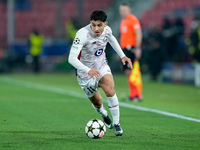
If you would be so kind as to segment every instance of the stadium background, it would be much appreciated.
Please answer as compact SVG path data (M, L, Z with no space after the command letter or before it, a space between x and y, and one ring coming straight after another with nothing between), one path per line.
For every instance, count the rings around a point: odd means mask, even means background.
M198 72L199 68L198 62L200 61L199 49L197 48L192 51L191 39L190 36L192 32L197 32L200 27L199 23L200 1L198 0L142 0L103 0L105 1L97 0L0 0L0 73L21 72L31 72L31 66L27 57L29 54L27 43L29 36L33 29L39 29L45 38L41 60L42 68L43 72L73 71L73 67L67 63L67 58L72 40L69 34L66 26L71 21L75 29L76 30L89 23L89 17L92 11L96 9L101 9L107 11L109 25L112 29L115 36L119 39L119 25L121 19L118 12L119 3L128 2L131 4L133 14L137 16L141 22L143 30L143 46L142 44L143 54L141 61L140 59L142 74L149 74L152 68L149 64L149 60L153 57L160 65L153 67L162 77L163 81L195 84L195 72ZM155 56L151 52L151 43L149 43L149 37L151 30L154 25L162 38L160 50ZM116 58L115 54L110 46L108 46L107 54L110 65L114 73L119 73L121 70L117 67L121 64ZM168 18L170 23L170 28L164 28L164 19ZM197 73L196 78L199 78L199 73Z
M119 27L120 19L118 11L119 4L128 0L36 0L0 0L0 116L0 150L46 150L64 150L73 149L77 150L94 149L127 150L133 149L164 150L200 150L200 132L199 128L200 118L200 87L193 87L196 73L199 80L200 73L198 73L198 61L195 56L199 51L194 51L197 53L191 53L190 36L191 31L197 32L199 27L198 20L193 21L194 17L198 14L200 0L129 0L133 9L133 13L140 19L143 27L143 55L141 61L141 65L143 77L143 101L137 103L130 101L125 102L124 99L127 95L128 88L125 75L120 73L119 63L114 52L108 45L108 51L109 62L114 73L115 89L119 99L120 109L120 122L124 131L124 136L117 138L112 130L107 130L106 135L102 138L98 140L91 140L85 134L84 128L87 122L94 118L102 119L97 112L96 113L80 87L74 74L74 68L67 63L67 58L71 40L66 30L66 24L72 18L76 18L74 24L78 28L87 24L90 13L95 9L102 9L107 12L109 20L109 24L113 30L113 34L119 39ZM152 21L157 21L158 27L162 28L163 18L166 14L169 17L171 22L173 23L177 15L181 17L184 23L184 34L181 34L178 44L174 42L167 44L162 43L162 47L161 52L164 52L161 57L162 71L159 72L160 77L158 82L152 82L149 77L150 72L149 60L151 52L150 48L151 44L148 43ZM45 37L45 41L41 58L42 70L40 74L33 74L31 66L27 57L29 53L27 46L28 38L33 28L38 28ZM162 29L158 30L161 34L168 33L174 34L173 30L177 31L177 27L172 25L170 30L165 31ZM175 49L174 54L170 55L162 49L168 47ZM108 109L106 96L100 88L104 102L104 107ZM189 85L166 83L162 81L184 83Z

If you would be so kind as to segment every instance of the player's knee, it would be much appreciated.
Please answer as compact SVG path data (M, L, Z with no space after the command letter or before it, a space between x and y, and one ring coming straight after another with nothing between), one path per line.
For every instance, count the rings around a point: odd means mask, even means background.
M104 91L107 97L112 97L115 93L114 87L112 86L108 86L110 87L107 87Z
M101 108L102 104L103 103L93 103L93 105L97 108Z

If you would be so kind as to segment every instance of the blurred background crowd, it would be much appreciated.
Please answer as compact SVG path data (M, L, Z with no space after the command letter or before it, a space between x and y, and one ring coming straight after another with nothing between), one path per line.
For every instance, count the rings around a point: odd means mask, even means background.
M123 2L129 2L132 7L132 13L139 19L142 26L143 36L142 48L143 52L142 57L140 61L141 65L141 70L143 74L151 74L155 78L160 74L163 64L167 62L176 63L196 63L200 62L200 0L102 0L20 0L0 0L0 72L27 71L31 70L31 62L34 61L30 51L30 35L36 31L43 36L41 41L42 47L41 57L39 59L43 71L63 71L74 70L67 62L67 56L68 56L71 44L77 30L81 27L89 23L89 17L92 11L98 9L104 10L108 15L108 23L113 31L113 35L119 39L119 25L121 20L118 9L120 4ZM118 61L112 48L108 46L108 50L107 53L110 65L114 72L119 72L118 65L115 64L119 62Z

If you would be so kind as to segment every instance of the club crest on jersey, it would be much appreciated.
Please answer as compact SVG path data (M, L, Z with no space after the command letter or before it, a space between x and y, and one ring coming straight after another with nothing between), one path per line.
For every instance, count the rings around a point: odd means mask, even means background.
M75 38L74 43L76 45L78 45L80 43L80 39L79 38Z
M95 52L95 56L97 56L97 57L101 55L102 55L103 51L103 48L100 49L99 49Z
M103 42L107 42L108 40L109 39L105 36L103 40Z

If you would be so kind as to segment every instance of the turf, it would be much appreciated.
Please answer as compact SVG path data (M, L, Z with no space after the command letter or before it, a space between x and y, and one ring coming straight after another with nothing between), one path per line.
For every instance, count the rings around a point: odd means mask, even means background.
M76 150L96 149L115 150L146 149L151 150L196 150L200 149L200 123L181 119L143 111L122 107L120 107L121 117L121 124L125 134L121 137L115 137L113 130L108 129L104 137L96 140L90 139L85 135L84 130L86 123L91 119L95 118L102 119L93 109L90 102L84 97L77 97L79 93L84 94L78 84L74 75L68 74L41 74L37 75L27 74L8 74L6 75L0 75L0 149L4 150L41 150ZM165 111L200 119L200 88L186 85L166 84L159 82L155 83L150 81L144 77L143 80L144 85L143 92L144 99L142 103L124 102L136 105ZM120 101L127 96L127 88L125 76L119 75L115 76L115 88ZM76 92L70 95L69 94L70 91ZM106 102L104 107L108 108ZM103 98L105 96L102 92Z

